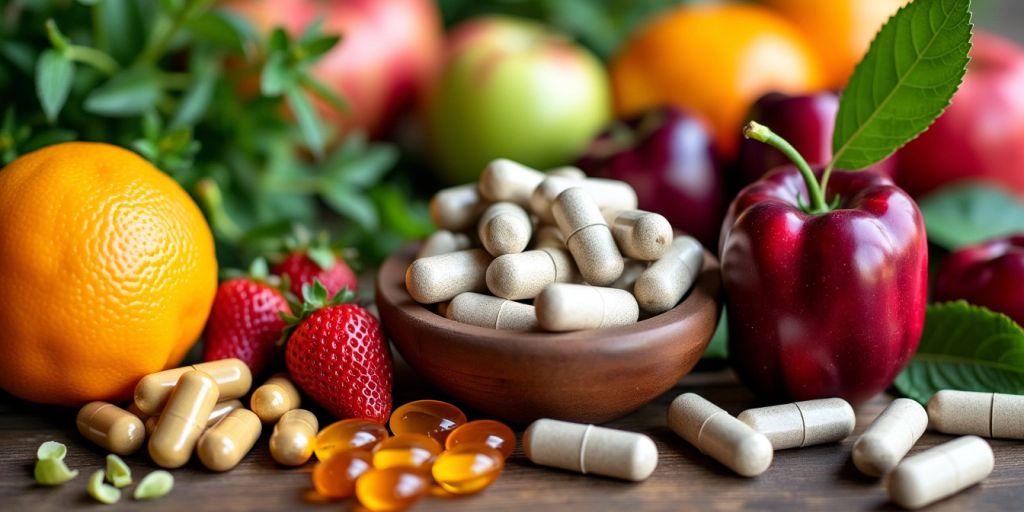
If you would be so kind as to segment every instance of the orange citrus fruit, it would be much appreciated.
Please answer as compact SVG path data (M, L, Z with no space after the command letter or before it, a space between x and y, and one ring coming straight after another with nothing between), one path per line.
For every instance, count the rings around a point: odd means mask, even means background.
M751 104L763 94L773 91L796 94L819 90L823 85L823 78L817 58L804 38L791 23L767 8L748 4L704 4L681 6L665 12L633 34L613 61L611 67L616 110L619 115L632 115L663 104L669 104L688 109L705 118L713 129L718 146L728 155L735 150L742 122Z
M117 400L129 397L137 381L144 375L178 365L204 327L217 285L217 268L211 232L196 204L178 184L134 153L108 144L75 142L51 146L20 157L0 171L0 267L3 273L0 290L0 387L18 397L36 402L75 405L94 400Z

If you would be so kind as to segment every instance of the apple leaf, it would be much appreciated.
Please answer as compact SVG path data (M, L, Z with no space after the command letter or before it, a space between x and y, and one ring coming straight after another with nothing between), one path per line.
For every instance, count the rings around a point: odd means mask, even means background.
M960 301L928 306L923 334L916 354L893 384L900 393L924 404L935 392L945 389L1016 394L1024 394L1024 329L1007 316Z
M928 235L931 242L951 251L962 247L979 243L995 238L1024 232L1024 202L1003 189L995 186L982 183L964 183L943 188L921 199L919 205L925 221Z
M965 73L971 42L971 23L970 0L917 0L900 9L880 30L865 56L857 66L841 98L833 139L833 159L829 166L844 169L863 169L886 158L930 126L949 104Z

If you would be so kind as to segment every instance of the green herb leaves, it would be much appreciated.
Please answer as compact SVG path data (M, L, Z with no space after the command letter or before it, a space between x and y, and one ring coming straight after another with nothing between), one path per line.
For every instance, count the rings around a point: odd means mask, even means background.
M52 123L64 105L69 95L74 77L74 65L71 60L56 50L50 49L43 52L38 61L36 71L36 89L43 110L48 120Z
M925 221L929 240L942 247L951 250L1019 232L1024 224L1024 202L1000 187L979 183L969 183L944 188L920 200L919 205Z
M960 301L928 306L923 336L916 354L893 384L903 394L924 404L938 390L949 389L1020 394L1024 393L1024 330L1007 316Z
M904 7L881 29L866 55L856 68L841 99L833 140L833 159L829 166L844 169L863 169L887 157L927 128L949 104L965 73L971 36L970 0L917 0Z

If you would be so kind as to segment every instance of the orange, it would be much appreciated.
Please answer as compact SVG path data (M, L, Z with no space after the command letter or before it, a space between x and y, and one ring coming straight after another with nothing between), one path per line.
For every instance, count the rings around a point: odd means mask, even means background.
M838 89L844 87L854 68L864 55L877 32L892 15L910 0L764 0L766 4L793 22L806 36L819 56L826 78L826 87Z
M744 117L751 104L764 93L775 91L797 94L822 89L823 77L816 56L796 27L767 8L748 4L707 4L681 6L665 12L633 34L613 61L611 67L616 110L619 115L631 115L666 103L687 109L704 117L712 127L719 148L729 156L735 150Z
M93 400L128 399L139 377L179 364L204 327L217 285L217 270L212 235L198 207L178 184L136 154L108 144L75 142L51 146L20 157L0 171L0 270L0 387L18 397L36 402L76 405Z

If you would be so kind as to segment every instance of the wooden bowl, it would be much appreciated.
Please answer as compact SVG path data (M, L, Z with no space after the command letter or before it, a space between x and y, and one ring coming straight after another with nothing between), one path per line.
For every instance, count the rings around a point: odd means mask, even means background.
M452 397L489 416L524 423L541 417L599 424L627 415L671 388L695 366L709 343L721 313L719 261L706 252L702 273L687 297L674 309L629 326L564 333L501 331L454 322L415 302L406 291L405 274L417 247L409 246L388 258L377 275L376 301L384 329L404 358L423 378Z

